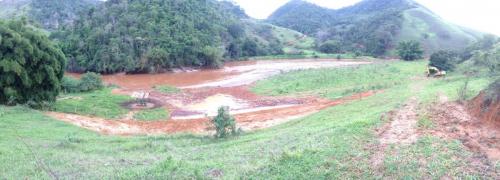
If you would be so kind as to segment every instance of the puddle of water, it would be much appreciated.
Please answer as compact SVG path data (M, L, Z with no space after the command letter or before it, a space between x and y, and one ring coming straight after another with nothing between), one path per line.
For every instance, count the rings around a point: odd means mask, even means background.
M221 94L215 94L217 95L210 96L206 98L201 102L187 105L182 108L191 111L202 112L209 115L210 116L214 116L212 115L217 114L218 108L222 106L228 106L233 110L240 109L244 108L248 106L248 104L242 100L236 99L233 97L229 95Z

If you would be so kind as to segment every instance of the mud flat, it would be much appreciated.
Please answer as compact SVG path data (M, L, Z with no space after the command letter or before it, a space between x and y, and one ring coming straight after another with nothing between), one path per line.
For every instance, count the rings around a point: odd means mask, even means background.
M162 108L168 109L170 113L169 119L152 122L143 122L134 120L132 112L122 119L109 120L100 118L52 112L46 113L50 116L75 125L105 134L120 135L160 134L185 132L201 134L211 133L209 119L216 115L219 106L229 106L231 113L235 116L239 128L249 131L273 126L315 113L325 108L370 96L378 92L372 91L358 94L351 96L333 100L310 96L304 97L270 97L257 95L249 90L254 82L282 73L297 70L356 66L370 63L371 62L353 61L323 60L279 60L277 61L250 61L230 63L221 69L213 70L191 70L187 72L180 72L160 74L127 75L123 74L107 75L103 78L106 83L117 85L121 88L114 89L113 93L124 95L131 95L137 92L150 92L149 99L162 104ZM168 85L177 87L182 90L177 93L162 93L154 90L153 86Z

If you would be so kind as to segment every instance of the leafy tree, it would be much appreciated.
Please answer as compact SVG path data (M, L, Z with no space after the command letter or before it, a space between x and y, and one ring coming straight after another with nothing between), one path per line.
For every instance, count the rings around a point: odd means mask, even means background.
M236 122L234 118L229 113L229 107L225 106L223 106L218 109L218 115L212 119L212 122L216 129L216 132L215 137L219 138L223 138L226 137L231 134L233 135L237 133L236 126Z
M423 50L422 50L419 42L415 41L403 41L405 42L400 42L397 48L398 54L402 60L411 61L416 60L422 58L423 54Z
M496 46L497 47L490 50L480 51L475 51L473 56L471 59L473 60L474 64L479 66L486 67L489 71L489 72L493 74L497 74L500 73L500 43Z
M65 57L59 48L55 45L41 32L27 25L25 20L20 21L0 22L0 104L7 104L28 103L35 105L45 102L53 102L61 89L61 80L64 74L65 61Z
M152 72L158 72L164 67L168 67L168 68L172 67L174 62L170 61L168 52L163 49L157 48L152 48L146 55L146 59L145 57L146 62L142 62L141 69L143 69L143 71Z
M450 71L454 69L456 64L458 63L458 54L452 51L451 51L442 50L432 54L430 58L430 63L429 65L437 68L440 70Z
M222 54L220 50L219 49L207 46L206 46L200 55L200 59L203 61L203 65L207 67L215 68L219 68L222 64Z
M340 53L341 51L341 44L339 42L331 40L330 40L320 45L319 50L324 53Z

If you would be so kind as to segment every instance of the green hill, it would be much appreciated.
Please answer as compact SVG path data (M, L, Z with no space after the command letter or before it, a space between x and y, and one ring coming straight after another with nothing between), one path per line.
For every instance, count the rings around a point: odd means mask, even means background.
M23 17L27 17L31 21L46 30L52 31L64 26L72 24L79 14L90 9L100 3L102 1L94 0L26 0L4 0L0 2L0 18L7 19Z
M318 46L327 41L340 43L339 52L352 52L359 51L365 54L378 56L385 55L391 55L396 43L406 40L416 40L421 42L428 54L439 50L443 47L456 50L465 48L466 46L480 37L481 33L466 29L447 22L432 12L421 5L411 0L365 0L354 5L336 10L324 8L302 0L292 0L274 12L267 20L270 23L299 31L308 35L316 37Z

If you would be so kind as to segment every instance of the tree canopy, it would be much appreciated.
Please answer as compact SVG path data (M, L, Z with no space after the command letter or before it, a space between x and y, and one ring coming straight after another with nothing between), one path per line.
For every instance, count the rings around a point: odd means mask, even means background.
M423 51L419 42L415 41L403 41L405 42L400 42L397 48L398 54L402 60L411 61L416 60L422 58L423 54Z
M23 21L12 21L8 22L0 21L0 104L32 103L36 104L47 101L55 101L56 97L61 89L61 80L64 74L65 61L65 57L61 50L55 45L42 33L32 27L28 26L25 20Z

